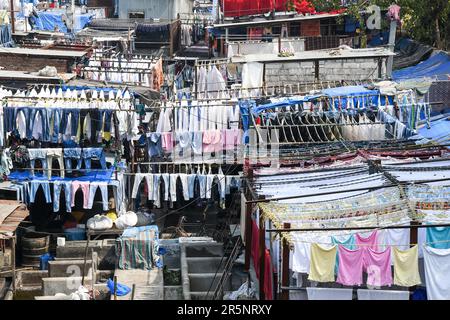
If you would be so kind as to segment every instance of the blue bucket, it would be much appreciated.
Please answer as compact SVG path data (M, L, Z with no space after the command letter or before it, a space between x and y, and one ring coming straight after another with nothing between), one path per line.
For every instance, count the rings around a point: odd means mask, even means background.
M64 232L65 236L68 241L75 241L86 240L86 233L85 229L77 228L69 228L71 229L66 229Z

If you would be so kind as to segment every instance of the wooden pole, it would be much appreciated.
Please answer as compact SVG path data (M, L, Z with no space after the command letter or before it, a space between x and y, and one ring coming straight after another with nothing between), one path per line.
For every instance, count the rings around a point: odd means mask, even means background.
M114 276L114 300L117 300L117 276Z
M11 239L11 256L13 273L12 276L12 280L13 294L15 294L16 286L16 257L15 253L16 247L16 238L14 235Z
M87 240L85 249L84 260L82 274L82 284L84 287L85 275L85 271L87 262L87 258L89 245L90 237L87 237Z
M252 211L252 204L247 203L246 206L245 215L246 213L245 222L245 270L247 273L250 269L251 252L252 234L252 221L251 217Z
M259 299L261 300L265 300L264 286L265 262L265 222L262 211L260 212L259 223Z
M92 280L92 284L93 300L96 300L95 293L96 274L96 271L94 259L94 249L91 249L91 266Z
M133 284L132 287L132 291L131 300L134 300L135 298L136 284Z
M14 0L10 0L10 11L11 17L12 31L13 35L15 32L15 14L14 10L15 12L14 5Z
M289 245L288 241L284 238L282 240L282 269L281 273L282 273L281 287L285 288L289 287L289 264L290 252ZM282 289L281 294L281 300L289 300L289 290L283 289ZM291 225L290 223L284 223L284 228L286 229L290 229Z

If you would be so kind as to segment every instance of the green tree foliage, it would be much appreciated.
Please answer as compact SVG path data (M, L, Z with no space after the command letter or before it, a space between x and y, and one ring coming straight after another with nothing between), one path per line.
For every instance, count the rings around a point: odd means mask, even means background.
M362 16L358 14L368 6L374 4L379 6L383 9L387 9L390 5L395 3L401 7L402 29L408 33L412 37L418 41L432 45L439 49L450 50L450 0L356 0L347 2L351 3L347 7L347 14L358 20L363 27L364 23ZM341 8L341 0L311 0L317 11L328 11Z

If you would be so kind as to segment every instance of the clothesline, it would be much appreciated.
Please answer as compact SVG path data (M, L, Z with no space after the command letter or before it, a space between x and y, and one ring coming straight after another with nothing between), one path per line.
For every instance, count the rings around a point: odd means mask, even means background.
M421 184L425 184L429 183L438 182L450 181L450 178L446 178L444 179L440 179L424 181L405 182L401 182L397 184L393 184L374 187L370 187L370 186L362 188L351 189L343 190L339 190L321 193L314 194L314 196L325 195L335 194L340 193L346 193L359 191L374 190L387 188L392 187ZM302 195L283 197L277 197L266 199L250 200L246 201L246 204L251 204L265 202L270 202L275 201L295 199L307 197L311 197L310 193L309 195Z

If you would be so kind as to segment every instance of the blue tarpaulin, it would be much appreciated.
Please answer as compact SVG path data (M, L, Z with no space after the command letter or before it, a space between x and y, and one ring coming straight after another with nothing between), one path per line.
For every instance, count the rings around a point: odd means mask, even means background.
M438 80L448 80L450 75L450 57L447 53L443 52L439 52L434 54L426 60L414 66L398 70L393 72L392 76L394 81L398 81L405 80L423 78L432 78Z
M34 29L44 31L55 31L56 26L59 31L64 33L68 33L67 27L63 20L63 17L65 13L64 11L41 11L36 14L38 14L38 18L32 18L35 24ZM92 20L93 14L76 14L74 22L74 32L77 32L81 30Z
M378 106L379 101L384 106L386 97L384 96L380 96L379 90L372 90L368 89L363 86L344 86L340 87L325 89L321 92L326 96L330 97L334 102L334 106L337 110L341 105L341 108L345 109L347 105L347 100L349 97L353 97L353 103L356 109L358 107L358 103L360 108L371 106Z
M431 140L441 143L446 143L450 142L450 122L449 117L445 117L445 118L431 122L429 130L426 125L419 129L419 134L425 138Z

